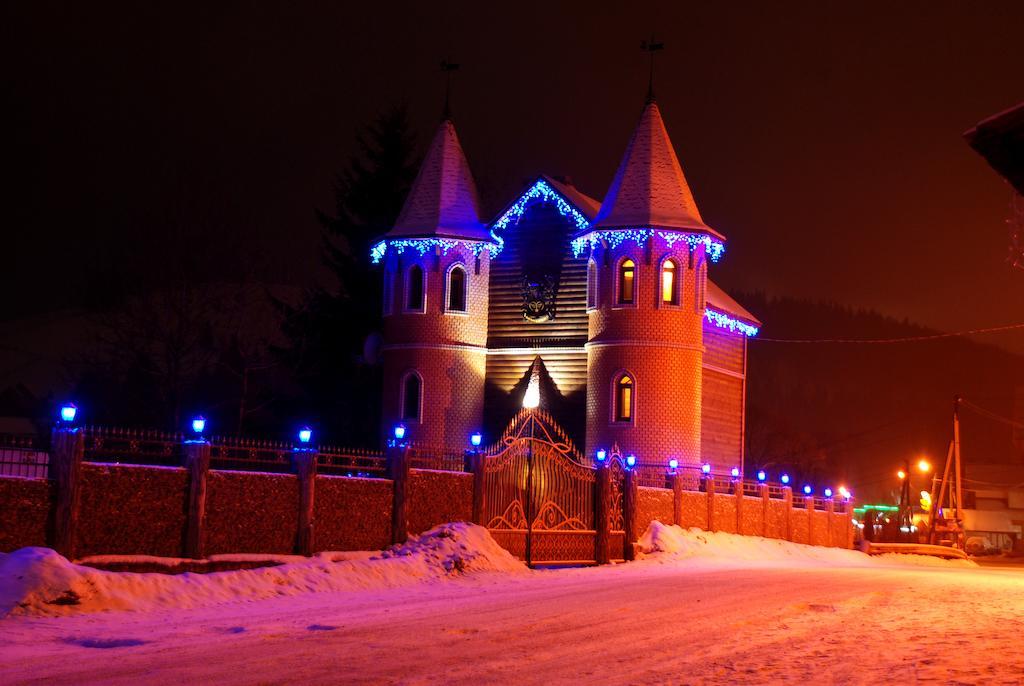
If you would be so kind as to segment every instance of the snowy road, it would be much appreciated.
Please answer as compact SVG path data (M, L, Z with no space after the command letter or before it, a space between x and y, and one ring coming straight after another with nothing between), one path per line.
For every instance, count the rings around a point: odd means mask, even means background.
M544 571L526 575L482 575L451 582L416 585L382 592L320 593L183 611L101 613L57 618L8 618L0 621L0 682L61 684L106 683L519 683L770 683L784 680L808 683L1024 683L1024 654L1019 645L1024 626L1024 575L998 569L883 566L856 567L648 561L605 568Z

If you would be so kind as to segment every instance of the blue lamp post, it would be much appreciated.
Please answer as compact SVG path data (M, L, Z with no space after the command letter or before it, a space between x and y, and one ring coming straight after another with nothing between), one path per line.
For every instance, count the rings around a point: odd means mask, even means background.
M478 431L473 433L470 437L470 442L473 448L480 448L482 441L482 433Z
M598 449L596 452L596 459L599 463L603 463L607 458L607 451L604 449Z
M765 482L767 477L766 472L763 470L759 470L757 473L757 478L759 482Z
M312 429L307 426L303 426L298 432L298 440L302 447L307 447L311 441L312 435Z
M198 415L191 420L191 427L193 432L197 438L201 438L206 428L206 419L202 415Z
M78 408L74 403L70 402L61 406L59 414L61 421L66 424L73 424L76 418Z

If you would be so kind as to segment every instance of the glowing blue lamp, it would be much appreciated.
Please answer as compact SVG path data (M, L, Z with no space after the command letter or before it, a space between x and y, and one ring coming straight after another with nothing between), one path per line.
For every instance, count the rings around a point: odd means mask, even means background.
M299 442L303 444L309 444L311 440L312 434L312 430L308 426L304 426L299 430L298 435Z
M598 462L602 462L606 460L607 456L606 450L602 449L598 449L596 452L596 458Z
M60 417L63 422L70 423L74 422L77 414L77 406L73 403L65 403L60 409Z
M788 474L785 474L781 475L780 480L782 484L787 485L790 483L790 478Z
M734 478L738 478L740 474L740 471L738 467L733 467L731 470L731 476Z
M406 426L401 423L395 425L393 430L394 438L398 441L403 440L406 434Z
M201 435L205 431L206 425L206 420L202 415L198 415L192 419L191 426L193 432L197 435Z
M633 467L636 463L636 459L635 455L631 454L629 455L628 455L626 459L626 463L628 467Z
M482 433L478 431L473 433L470 438L470 442L473 447L479 447L482 442Z
M669 460L669 466L672 470L676 470L678 467L678 460L674 458Z
M831 488L828 488L824 489L824 495L826 498L830 498L833 496L833 492Z
M812 489L810 485L804 485L803 490L803 491L805 495L809 495L812 493Z
M703 473L706 474L710 474L711 470L711 465L708 463L704 463L701 468Z
M760 469L757 473L757 477L758 481L763 482L766 480L767 476L765 471Z

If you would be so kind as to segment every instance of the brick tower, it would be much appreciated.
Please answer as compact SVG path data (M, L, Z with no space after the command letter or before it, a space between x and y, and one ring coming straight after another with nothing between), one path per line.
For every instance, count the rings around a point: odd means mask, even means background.
M485 376L489 272L490 260L498 245L481 221L475 184L452 122L446 117L438 128L396 224L373 249L373 261L383 263L384 310L382 419L384 436L390 436L395 423L406 424L408 440L417 445L454 452L465 448L470 434L481 426Z
M660 462L675 457L683 464L701 463L702 376L703 346L702 321L704 316L708 258L716 259L724 249L724 237L703 222L669 138L656 102L649 98L594 223L577 234L574 243L588 261L588 362L586 443L588 452L618 444L626 452L634 452L641 461Z

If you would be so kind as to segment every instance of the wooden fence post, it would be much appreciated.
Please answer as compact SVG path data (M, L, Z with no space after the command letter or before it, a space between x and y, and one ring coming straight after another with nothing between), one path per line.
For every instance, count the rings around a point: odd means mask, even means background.
M184 556L193 559L202 559L205 555L205 511L207 492L207 478L210 465L210 445L207 441L201 439L184 441L184 459L189 478L188 505L184 546Z
M632 468L627 468L624 473L623 494L624 538L624 560L629 561L635 560L635 544L637 540L637 530L638 483L636 476L636 470Z
M713 477L709 475L705 479L705 484L707 511L707 517L708 531L715 531L714 515L715 482Z
M826 545L829 547L833 547L833 524L835 505L834 499L830 498L827 503L827 536Z
M762 483L759 486L760 493L762 500L762 536L768 539L769 525L770 501L769 488L767 484Z
M744 504L744 487L742 478L733 481L732 488L735 501L735 505L736 523L735 530L737 534L743 534L743 522L742 515Z
M807 541L808 545L814 545L814 536L813 529L815 508L814 504L814 500L812 496L804 496L804 505L808 516L807 519L807 526L808 530Z
M478 450L472 450L470 457L470 464L473 476L473 490L472 519L475 524L482 526L487 526L484 520L486 507L485 476L485 454Z
M595 560L598 565L610 564L610 518L611 496L611 471L605 459L597 463L595 478Z
M77 525L81 498L81 475L84 450L84 435L81 429L65 427L53 429L52 435L50 471L56 487L56 497L54 509L54 549L68 559L75 559Z
M673 493L673 514L674 524L682 527L682 476L677 468L673 473L671 477L671 485Z
M783 501L784 499L786 513L785 540L792 541L793 539L793 529L792 525L793 511L793 499L792 488L786 485L783 489Z
M296 553L307 556L312 554L314 546L315 527L314 510L315 486L317 471L317 450L297 448L292 452L293 466L297 479L299 491L299 508L298 527L296 541Z
M388 448L387 452L389 477L393 480L392 544L402 544L408 539L408 491L410 474L409 445L398 444Z

